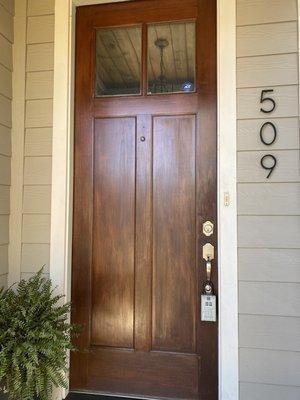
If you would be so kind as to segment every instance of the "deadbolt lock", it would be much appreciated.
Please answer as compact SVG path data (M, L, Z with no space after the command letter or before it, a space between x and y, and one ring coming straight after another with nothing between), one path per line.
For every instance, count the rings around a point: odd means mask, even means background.
M211 221L207 221L203 223L203 234L206 236L210 236L212 235L214 230L214 226L212 222Z

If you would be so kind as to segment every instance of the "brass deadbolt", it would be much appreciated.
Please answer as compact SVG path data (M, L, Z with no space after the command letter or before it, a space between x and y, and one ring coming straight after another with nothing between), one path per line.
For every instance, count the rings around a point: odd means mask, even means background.
M206 236L211 236L213 234L214 226L212 222L210 221L206 221L203 225L203 234Z

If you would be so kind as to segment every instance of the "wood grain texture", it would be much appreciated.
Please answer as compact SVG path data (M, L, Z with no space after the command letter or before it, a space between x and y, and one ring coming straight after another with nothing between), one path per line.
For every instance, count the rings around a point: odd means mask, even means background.
M51 183L51 157L25 157L24 172L24 185L37 185L41 184L50 185Z
M136 122L134 118L100 119L95 121L94 146L94 166L93 249L92 285L91 344L119 347L133 347L134 273L135 213L135 139Z
M22 243L33 243L46 244L50 243L50 215L43 215L23 214L22 237Z
M269 118L261 120L259 119L241 120L237 122L237 147L238 151L253 150L266 150L266 145L260 140L260 131L263 125L267 122L271 122L275 127L277 131L276 139L271 148L272 150L277 149L287 150L290 149L299 149L299 125L298 118ZM262 129L265 141L271 141L274 137L274 129L269 125Z
M37 16L28 18L27 33L27 44L54 42L54 15L48 15L46 16Z
M0 153L3 155L11 156L11 132L9 128L4 126L0 124Z
M264 384L249 383L245 382L240 382L240 400L261 400L265 399L280 400L284 399L287 400L297 400L300 396L300 387L286 386L287 385L281 386L277 384L272 385Z
M190 353L195 352L196 347L195 338L196 301L197 297L196 289L195 246L196 241L195 212L195 118L191 116L181 117L155 117L153 123L153 243L153 308L152 345L154 350L161 350L178 351Z
M270 183L258 184L254 183L238 184L238 215L300 215L300 204L299 200L300 196L300 183Z
M237 0L237 25L250 25L275 22L297 20L297 4L296 0L286 0L283 6L282 0Z
M50 244L22 244L22 248L21 271L25 273L26 272L38 272L44 265L44 270L47 274L49 272L50 254Z
M272 87L266 86L259 88L237 89L237 119L248 119L252 118L257 119L266 119L266 114L260 111L261 106L260 101L261 91L264 89L273 89L274 91L272 96L278 105L270 117L274 118L279 117L298 117L298 88L295 84L294 86L286 86Z
M53 102L51 98L46 100L28 100L26 103L26 113L25 124L26 128L43 127L52 127L53 121L52 116L53 118Z
M12 69L12 45L4 36L0 35L0 63L2 64L11 71Z
M300 169L299 150L273 151L265 150L266 151L240 152L238 153L237 158L238 166L237 179L239 183L269 182L300 182ZM266 178L269 172L261 167L260 162L263 156L268 154L272 154L277 160L277 164L268 180Z
M33 72L27 73L26 92L26 100L39 99L48 99L53 97L53 71L44 71L42 72Z
M199 361L196 356L192 356L188 357L182 354L166 354L163 352L130 352L126 351L112 352L108 349L100 349L97 353L95 350L91 358L91 366L89 382L90 387L105 392L122 393L127 392L132 393L135 397L146 391L152 399L161 397L162 390L166 396L172 399L178 398L183 399L197 399L197 388ZM159 384L162 380L164 383L163 389Z
M240 377L241 381L269 384L284 385L299 386L300 378L300 352L283 352L266 350L246 349L240 349L240 356L241 363L240 372Z
M39 186L37 185L33 186L25 185L23 191L23 213L32 214L50 214L51 210L51 185L45 185Z
M0 214L9 214L10 210L10 187L8 186L4 186L0 185Z
M0 276L1 276L8 273L8 245L4 244L6 245L0 245Z
M239 320L239 346L247 348L255 348L275 350L295 351L300 351L300 343L299 339L300 335L300 318L287 317L269 316L245 315L240 315Z
M300 298L299 283L250 282L239 282L239 310L240 314L267 315L281 316L296 317L300 317Z
M298 49L297 44L297 21L288 22L260 25L254 25L237 27L237 57L253 56L273 54L290 53L297 53Z
M25 140L25 147L24 152L25 156L52 156L52 128L32 128L30 129L26 129Z
M54 43L43 43L41 44L33 44L27 46L27 72L44 71L53 70L54 66Z
M255 281L278 282L296 282L300 283L300 270L299 265L300 253L300 249L257 249L259 248L243 249L238 249L239 271L239 281Z
M54 13L55 0L28 0L27 11L27 15L30 16L37 16L50 14Z
M239 216L238 219L238 247L271 248L299 248L300 238L300 216Z
M134 346L137 351L149 351L151 347L151 319L152 297L152 285L149 285L152 279L152 230L152 173L153 159L152 148L153 144L152 139L152 117L149 115L142 115L137 117L137 131L139 136L137 140L136 173L136 225L135 238L136 242L135 255L135 280L141 284L135 286L135 331ZM140 140L141 136L145 138L144 142Z
M173 220L168 217L168 226L179 224L185 231L179 233L170 228L170 249L181 251L182 263L193 263L193 268L201 262L199 256L202 243L201 224L206 219L216 219L216 4L209 0L188 0L183 3L178 0L154 0L85 7L77 9L77 43L75 164L72 298L73 302L72 319L86 327L76 342L80 349L91 348L90 352L79 351L71 356L71 388L129 394L134 396L163 397L215 400L218 395L218 340L217 325L199 322L199 301L196 295L204 278L204 269L197 269L197 281L189 285L191 272L175 262L181 281L171 271L172 266L165 262L164 286L185 298L180 302L177 296L166 304L160 304L160 332L154 328L155 340L151 341L152 304L158 304L154 297L162 296L159 291L152 288L152 242L159 246L156 236L161 234L157 228L152 232L152 185L157 196L165 194L169 184L176 181L179 189L172 199ZM94 28L117 26L124 24L133 25L140 22L151 23L185 19L190 20L198 17L202 21L198 25L198 93L186 95L146 96L146 75L143 76L143 95L139 97L108 98L92 99L94 56ZM110 218L114 223L115 217L122 209L122 202L116 210L112 195L118 196L118 188L127 182L125 178L120 183L119 178L129 172L122 168L99 181L109 189L99 191L104 200L108 191L107 202L97 212L104 214L101 219L95 216L95 194L93 185L110 164L114 154L120 161L117 136L113 135L109 138L113 143L108 156L103 155L105 131L103 125L94 143L93 137L99 121L136 119L137 125L135 155L135 232L134 239L135 263L134 302L124 294L128 309L135 312L133 338L119 343L127 349L118 348L115 338L113 313L107 313L112 321L110 339L112 346L105 342L90 341L91 333L90 317L94 301L101 296L107 296L107 302L114 302L114 297L109 298L109 288L114 293L113 283L102 294L99 280L97 298L87 295L93 285L93 252L106 257L114 257L115 250L99 252L100 247L109 237L112 244L121 234L108 226L96 242L93 238L94 226ZM157 120L191 121L197 114L197 124L185 123L163 128L169 130L167 136L155 137L152 125ZM154 160L153 168L163 161L156 153L166 158L172 155L175 167L174 172L168 164L165 171L157 168L152 176L152 164ZM127 231L128 251L132 248L130 231L132 206L128 206L127 224L122 229ZM146 51L144 30L143 74L145 74ZM124 199L126 201L132 183L126 183ZM121 274L116 274L115 279L122 291ZM119 135L124 136L122 129L131 130L124 124L118 128ZM189 206L194 201L194 213L191 221ZM185 314L192 315L196 326L192 326ZM214 284L217 291L217 272L214 268ZM172 142L177 150L167 147L166 142ZM163 183L155 189L154 179ZM195 335L192 346L187 340ZM129 153L127 159L129 171L131 157ZM155 212L161 205L156 201ZM184 149L188 150L190 157L186 157ZM117 270L115 262L110 271ZM124 248L123 241L120 241L120 250ZM163 207L167 212L167 198ZM188 282L189 287L184 289L184 282ZM108 330L106 324L104 332L107 337ZM159 351L149 351L156 346ZM169 180L161 175L166 172ZM127 325L131 329L131 317ZM123 281L131 282L128 276ZM189 138L183 142L184 134ZM179 234L184 238L181 244ZM159 248L162 261L164 256ZM194 138L190 133L194 128ZM193 200L189 192L194 192ZM188 243L191 236L194 242ZM177 313L177 319L171 313ZM162 231L164 227L160 220Z
M0 245L5 245L9 243L9 216L7 215L0 215Z

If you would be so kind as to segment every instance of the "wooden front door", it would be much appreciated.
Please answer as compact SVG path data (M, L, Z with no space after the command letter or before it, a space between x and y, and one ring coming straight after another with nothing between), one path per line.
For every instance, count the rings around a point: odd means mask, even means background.
M218 396L218 342L217 323L201 321L200 298L206 277L205 263L202 257L202 246L208 241L216 247L216 227L211 237L203 235L203 223L210 219L217 226L216 213L217 185L216 174L216 5L214 0L143 0L77 8L76 38L75 143L74 208L72 290L72 321L83 325L83 331L76 341L79 351L71 355L70 391L117 394L135 397L216 400ZM217 294L217 265L215 256L212 277Z

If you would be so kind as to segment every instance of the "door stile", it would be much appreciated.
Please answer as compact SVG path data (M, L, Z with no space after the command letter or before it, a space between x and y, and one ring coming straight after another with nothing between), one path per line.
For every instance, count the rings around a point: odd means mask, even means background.
M74 188L73 219L77 221L73 226L73 256L72 263L73 267L72 282L72 321L80 321L82 332L75 341L79 350L76 357L71 353L71 366L70 383L75 382L84 388L87 384L88 357L85 350L90 346L90 329L91 299L90 295L91 281L93 217L93 142L94 123L92 102L90 98L91 84L90 74L92 69L93 32L90 28L90 21L86 19L80 19L77 24L76 31L76 62L77 66L75 86L75 125L74 148ZM84 287L88 289L88 293L80 289Z
M135 273L135 311L134 338L135 350L146 351L150 351L151 345L151 319L152 297L151 285L148 284L152 279L152 119L150 115L138 115L137 120L136 145L136 155L137 159L136 170L136 231L135 238L136 242Z
M197 59L199 102L197 125L198 137L197 147L197 198L198 216L196 220L198 237L197 244L197 263L199 270L199 294L206 279L205 265L202 256L202 246L208 241L215 247L215 257L213 264L212 280L216 296L218 292L217 247L217 137L217 80L216 37L216 2L209 0L198 0L199 4L198 10ZM199 318L198 327L198 350L201 357L199 376L199 389L200 399L213 400L218 399L218 329L215 323L202 322ZM208 238L203 235L203 223L208 220L214 222L214 233L212 237Z

